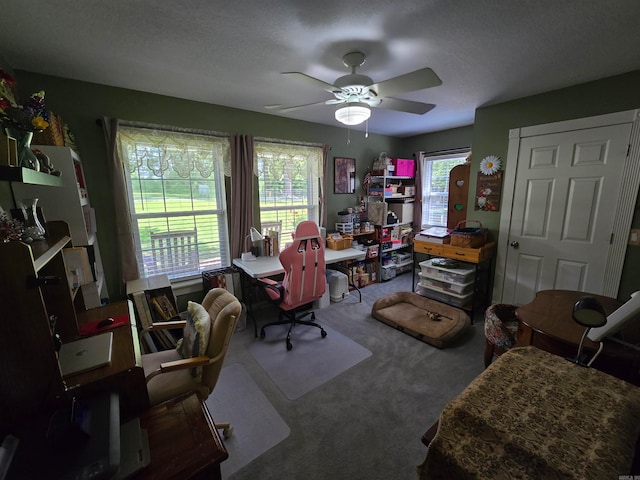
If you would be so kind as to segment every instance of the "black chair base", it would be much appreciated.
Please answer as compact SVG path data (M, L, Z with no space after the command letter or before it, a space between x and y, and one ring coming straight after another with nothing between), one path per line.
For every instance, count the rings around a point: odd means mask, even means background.
M315 312L311 311L306 311L298 315L296 309L289 312L285 312L281 310L278 321L269 323L263 326L260 331L260 338L265 338L265 328L275 325L282 325L289 324L289 327L285 341L287 350L290 351L293 347L291 340L291 334L292 330L295 325L303 325L312 326L320 329L322 338L326 337L327 333L322 326L315 322ZM302 319L309 315L312 319L309 321ZM283 315L287 315L288 319L282 319Z

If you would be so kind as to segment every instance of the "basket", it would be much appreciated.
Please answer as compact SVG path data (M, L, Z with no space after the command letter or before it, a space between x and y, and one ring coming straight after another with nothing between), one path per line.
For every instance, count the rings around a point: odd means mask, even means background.
M334 240L331 236L327 236L326 242L329 249L336 250L343 250L351 247L352 245L353 237L349 236L344 236L338 240Z
M63 118L49 111L49 126L42 131L34 132L32 140L32 145L63 146L65 146L64 129L64 123Z
M455 229L450 232L450 245L467 248L477 248L483 246L487 241L487 229L483 228L481 222L474 220L469 220L472 222L476 222L480 227L467 227L466 225L467 221L465 220L458 223Z

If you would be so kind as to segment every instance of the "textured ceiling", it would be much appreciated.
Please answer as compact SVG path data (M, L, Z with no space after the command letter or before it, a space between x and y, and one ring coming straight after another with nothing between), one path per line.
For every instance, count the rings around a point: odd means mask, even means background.
M325 0L317 3L300 0L238 0L231 2L204 0L91 0L10 0L3 3L0 16L0 55L12 68L53 75L339 126L333 115L336 106L318 105L281 113L264 108L268 104L297 105L333 99L329 93L280 75L295 70L331 83L349 71L342 63L343 54L358 49L367 55L366 63L357 71L378 82L425 67L431 67L444 82L439 86L396 96L403 99L436 104L436 108L421 116L375 108L368 125L371 132L401 137L473 124L475 108L640 69L640 1L636 0L372 0Z

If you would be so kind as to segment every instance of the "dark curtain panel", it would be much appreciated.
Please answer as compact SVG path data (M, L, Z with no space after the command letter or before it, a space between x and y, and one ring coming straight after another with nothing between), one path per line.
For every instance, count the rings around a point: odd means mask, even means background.
M328 155L331 148L327 145L322 145L322 169L320 181L320 208L319 225L326 228L327 220L326 198L327 192L327 175Z
M414 156L416 161L415 184L415 195L413 217L413 229L415 233L421 231L422 211L422 192L423 188L422 184L423 180L422 176L423 158L422 152L417 152Z
M136 258L134 238L132 233L130 211L125 179L124 166L119 156L117 146L118 119L104 117L102 123L108 158L108 168L110 172L113 191L113 199L116 216L117 249L120 261L121 281L120 294L124 295L126 282L139 278L138 262Z
M253 223L254 171L254 151L253 136L245 135L230 135L231 151L231 205L229 206L231 217L230 246L232 258L239 258L246 248L245 239L248 234Z

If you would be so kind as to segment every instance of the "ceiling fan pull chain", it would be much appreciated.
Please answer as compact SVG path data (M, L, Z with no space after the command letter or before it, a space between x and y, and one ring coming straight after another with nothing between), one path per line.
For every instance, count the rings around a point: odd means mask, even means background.
M368 120L367 118L365 125L365 138L368 138Z

